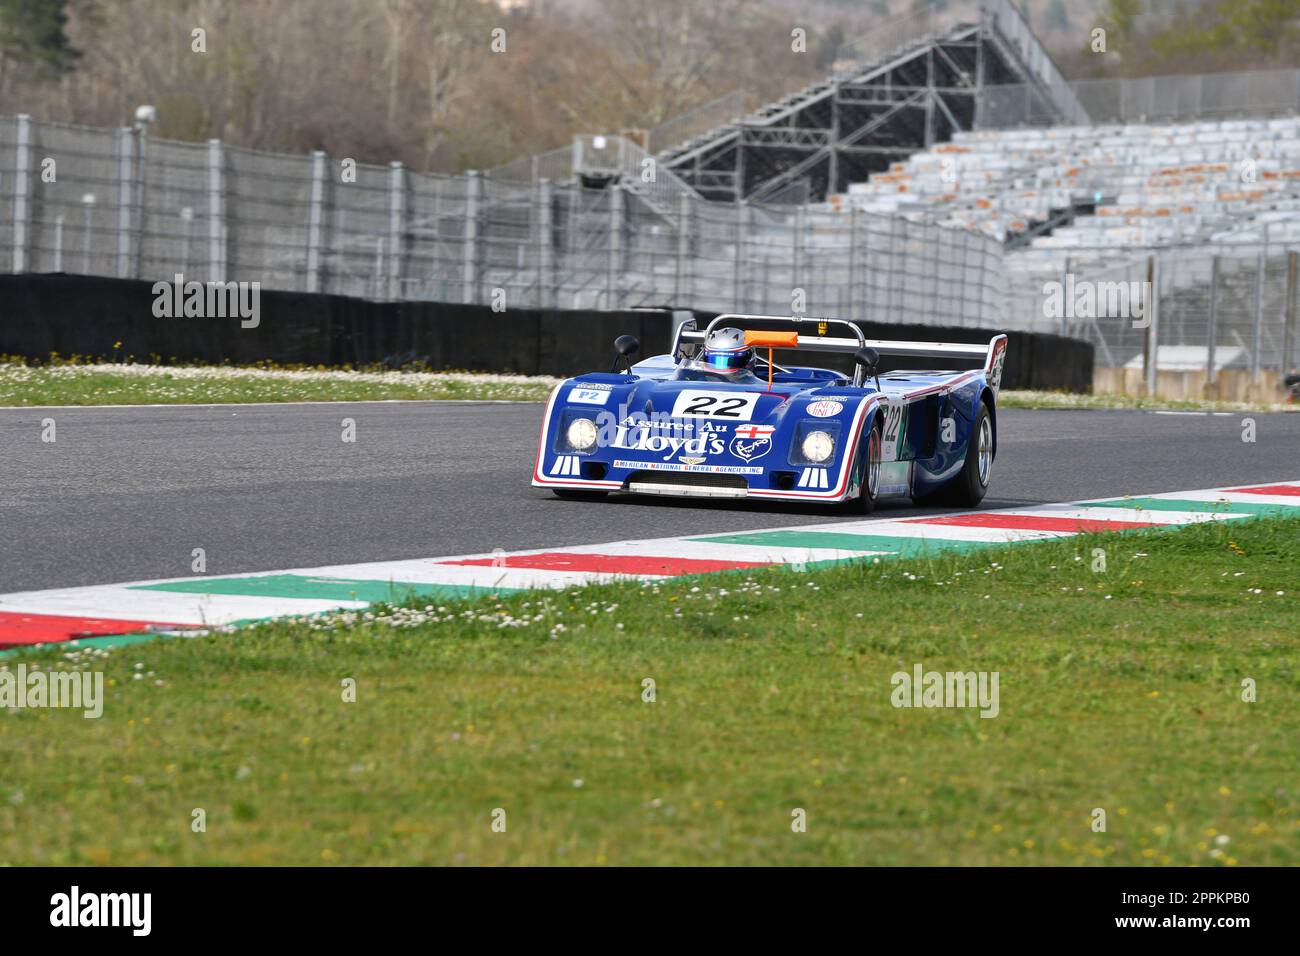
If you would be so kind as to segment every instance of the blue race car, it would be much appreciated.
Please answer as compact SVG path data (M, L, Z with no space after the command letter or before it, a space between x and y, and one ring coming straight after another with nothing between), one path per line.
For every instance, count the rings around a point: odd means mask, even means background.
M609 493L841 503L866 514L887 497L975 507L986 494L997 445L996 404L1008 338L998 334L986 345L866 340L860 328L845 320L723 314L701 329L694 319L676 328L672 352L630 364L640 345L631 335L617 338L615 372L583 374L558 384L547 405L532 482L563 497L598 497ZM882 356L977 360L980 367L965 371L877 371ZM776 350L851 354L853 375L823 368L775 364L772 353Z

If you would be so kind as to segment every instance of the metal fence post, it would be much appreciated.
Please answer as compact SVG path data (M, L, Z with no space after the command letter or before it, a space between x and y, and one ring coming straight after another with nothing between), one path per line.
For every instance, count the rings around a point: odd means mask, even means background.
M131 277L131 228L132 218L131 211L134 176L133 171L133 130L127 126L117 130L118 148L118 177L119 183L117 253L117 277L122 278Z
M225 227L224 215L222 161L222 142L217 139L209 139L208 143L207 158L209 255L208 260L208 282L224 282L226 255L224 247Z
M1250 360L1250 378L1252 385L1257 378L1260 370L1262 335L1263 300L1266 265L1267 260L1264 252L1260 251L1257 255L1257 269L1251 353Z
M482 178L478 171L471 170L466 173L466 193L463 247L463 275L462 302L466 304L475 304L477 297L478 274L477 267L477 254L479 233L478 224L479 207L482 188Z
M676 260L674 305L680 307L691 307L694 303L689 301L691 290L691 277L688 271L688 265L691 242L691 205L689 193L684 192L679 195L678 210L678 236Z
M548 178L540 178L536 185L537 194L538 264L538 308L554 308L553 292L554 288L554 252L553 207L552 185Z
M802 285L805 232L805 207L801 205L796 208L792 229L792 288L803 288L804 294L804 315L809 314L810 310L816 311L809 301L809 290ZM825 314L823 310L820 314Z
M855 205L850 207L849 214L849 244L847 266L847 278L846 305L844 312L845 318L864 317L858 311L855 285L860 209Z
M148 123L140 122L131 129L135 159L134 193L135 217L135 245L130 268L131 273L138 278L144 275L144 253L146 230L146 207L147 170L149 150L148 141Z
M322 151L313 151L309 203L305 279L306 291L312 293L321 291L320 285L324 190L326 171L326 154Z
M1283 334L1283 346L1279 370L1282 376L1286 374L1295 366L1295 352L1297 336L1297 295L1298 265L1300 265L1300 253L1291 250L1288 254L1288 265Z
M747 202L741 199L736 207L736 223L733 269L733 293L734 308L741 312L746 311L747 307L745 300L745 264L746 240L749 228L750 208Z
M1068 317L1072 309L1072 303L1063 302L1059 334L1064 337L1068 337L1069 333L1068 328ZM1063 294L1072 288L1070 281L1071 261L1068 254L1065 259L1061 279Z
M1217 338L1218 302L1221 261L1219 255L1214 255L1212 259L1208 323L1207 330L1207 351L1206 384L1210 385L1215 381Z
M24 114L16 116L16 145L15 180L13 198L13 239L12 272L19 273L26 272L26 253L27 231L30 213L28 201L29 179L31 164L31 116Z
M1144 366L1147 397L1155 397L1157 393L1158 379L1159 310L1160 292L1160 262L1158 256L1152 254L1148 259L1148 281L1151 292L1148 314L1149 322L1144 340Z
M883 316L883 321L891 321L896 312L895 293L900 266L896 260L899 256L897 233L897 228L901 220L895 216L889 216L889 266L885 275L886 287L886 305Z
M621 305L621 296L619 292L619 279L623 272L624 231L625 225L625 196L621 185L615 184L609 188L609 199L610 213L609 226L610 234L608 251L607 270L606 309L613 309Z
M401 285L403 250L402 238L404 219L405 203L403 167L400 162L395 161L390 164L389 194L388 289L388 298L394 300L402 298Z

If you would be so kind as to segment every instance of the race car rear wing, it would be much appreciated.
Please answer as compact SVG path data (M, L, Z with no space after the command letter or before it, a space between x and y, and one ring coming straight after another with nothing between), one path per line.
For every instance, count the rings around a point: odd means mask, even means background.
M714 329L728 325L743 327L746 321L758 321L764 324L778 324L794 331L796 336L792 342L781 347L803 350L853 354L864 347L874 349L880 356L910 356L932 358L943 357L982 360L995 394L999 387L1007 340L1005 333L995 336L986 344L954 343L867 339L856 324L843 319L747 314L721 314L712 320L705 329L700 330L689 323L679 326L674 339L672 353L675 358L681 358L680 347L687 344L703 344ZM853 338L827 335L832 326L851 330ZM855 384L859 384L862 371L860 367L855 375Z

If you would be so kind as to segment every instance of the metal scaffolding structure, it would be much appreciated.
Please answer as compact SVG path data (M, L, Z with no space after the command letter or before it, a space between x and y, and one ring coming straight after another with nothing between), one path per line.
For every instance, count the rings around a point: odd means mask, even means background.
M1013 85L1043 113L1062 123L1088 123L1087 112L1010 0L987 0L973 20L956 11L938 15L930 9L896 20L841 48L834 75L657 154L659 164L703 197L717 201L778 202L783 196L817 202L913 153L977 125L985 91L988 87Z

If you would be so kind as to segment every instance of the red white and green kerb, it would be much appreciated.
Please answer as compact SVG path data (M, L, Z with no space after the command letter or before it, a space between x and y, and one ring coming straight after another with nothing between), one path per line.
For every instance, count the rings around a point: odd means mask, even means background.
M562 588L620 580L644 580L791 565L803 568L848 561L906 557L945 551L970 551L1087 533L1175 527L1207 521L1240 520L1263 515L1300 514L1300 481L1052 504L1023 508L850 521L731 533L618 541L595 545L343 565L213 577L206 576L0 594L0 655L36 646L74 641L83 646L129 643L157 636L344 609L363 609L376 602L399 603L412 598L443 600L536 588Z

